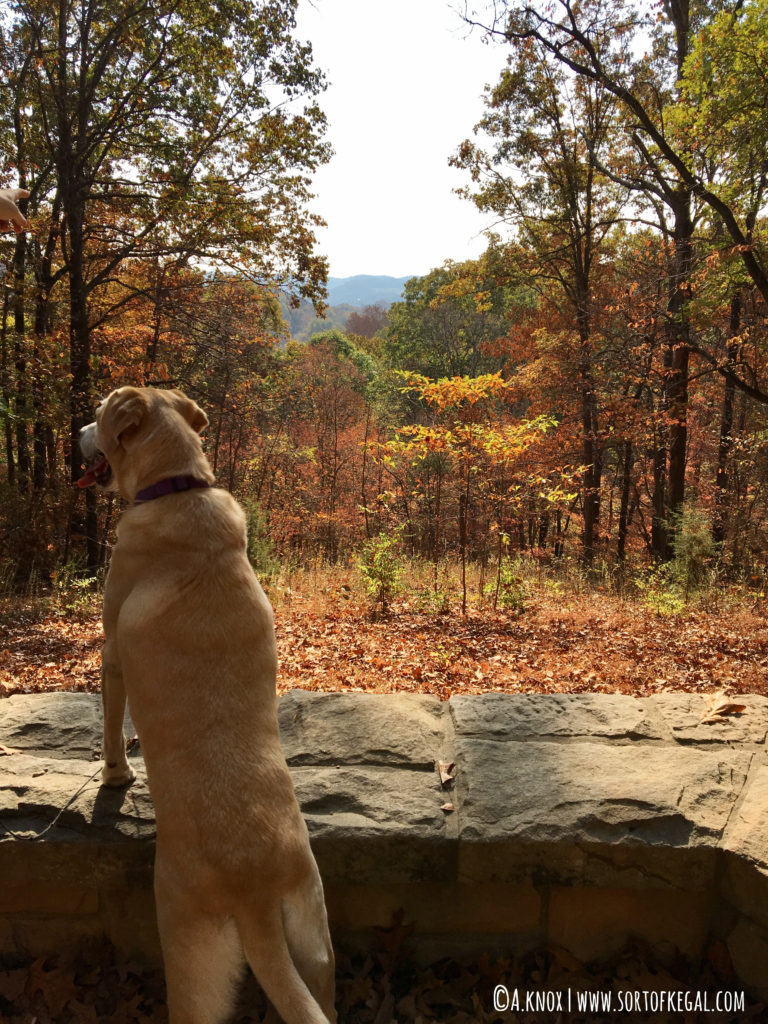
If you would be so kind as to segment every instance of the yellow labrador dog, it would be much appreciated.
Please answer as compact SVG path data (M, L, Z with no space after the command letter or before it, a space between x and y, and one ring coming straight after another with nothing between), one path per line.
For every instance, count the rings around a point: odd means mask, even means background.
M104 784L126 786L135 778L126 758L123 724L126 696L142 747L157 820L155 895L166 973L170 1024L219 1024L229 1016L245 959L285 1024L334 1023L334 965L321 882L280 743L276 711L276 651L272 610L246 558L245 516L230 494L216 487L198 435L208 422L203 410L181 392L123 387L110 394L80 437L83 452L92 463L79 483L117 489L131 504L120 519L104 596L103 623Z

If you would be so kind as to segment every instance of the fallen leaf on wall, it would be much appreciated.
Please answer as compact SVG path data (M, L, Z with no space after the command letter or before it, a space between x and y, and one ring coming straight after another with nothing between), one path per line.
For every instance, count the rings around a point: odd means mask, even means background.
M721 721L728 716L733 715L740 714L746 710L746 705L739 703L733 701L725 692L721 691L707 699L707 710L700 720L704 724L709 724Z

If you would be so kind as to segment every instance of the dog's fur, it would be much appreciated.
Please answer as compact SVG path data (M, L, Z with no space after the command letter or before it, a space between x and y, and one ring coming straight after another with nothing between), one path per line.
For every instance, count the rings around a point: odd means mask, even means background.
M334 959L327 926L322 885L280 744L276 711L276 652L272 610L247 561L244 513L228 493L214 487L177 493L128 508L120 520L105 591L102 684L104 715L104 784L121 787L133 780L122 729L126 698L142 745L157 822L155 893L167 982L170 1024L220 1024L230 1013L245 958L285 1024L334 1023ZM106 398L80 439L83 451L99 449L110 463L115 488L131 503L141 488L183 473L214 481L197 433L208 423L203 411L181 392L122 387Z

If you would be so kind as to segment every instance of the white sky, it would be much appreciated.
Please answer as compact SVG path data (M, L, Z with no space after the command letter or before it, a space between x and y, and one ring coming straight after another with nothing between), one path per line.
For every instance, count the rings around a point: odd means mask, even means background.
M325 71L330 86L319 100L329 120L328 137L336 156L314 176L315 209L329 224L319 235L320 249L330 260L330 276L344 277L356 274L423 275L447 259L462 260L478 256L486 247L481 232L492 224L468 202L451 191L467 183L468 175L447 165L449 158L483 115L483 85L496 83L506 58L505 47L483 43L479 30L471 33L456 11L462 0L299 0L296 38L312 42L316 64Z

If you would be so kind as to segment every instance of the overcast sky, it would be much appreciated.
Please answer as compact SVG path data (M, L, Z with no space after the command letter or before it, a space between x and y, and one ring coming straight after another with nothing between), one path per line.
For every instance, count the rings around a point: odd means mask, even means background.
M468 200L459 199L452 190L467 182L466 174L448 166L448 159L483 114L483 85L496 82L506 57L502 47L483 43L479 31L469 32L456 11L462 0L299 0L297 36L312 43L317 65L325 71L330 85L320 99L329 121L328 137L337 155L315 175L315 209L329 224L319 237L321 251L330 258L330 276L344 277L356 274L421 275L448 259L461 260L479 255L485 248L482 232L489 224Z

